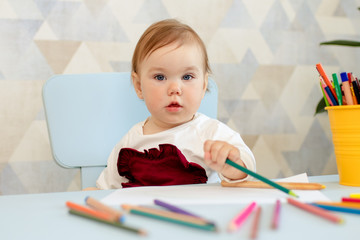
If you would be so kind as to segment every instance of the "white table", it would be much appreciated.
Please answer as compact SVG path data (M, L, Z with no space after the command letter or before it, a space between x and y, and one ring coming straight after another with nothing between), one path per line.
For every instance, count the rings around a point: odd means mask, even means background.
M214 220L219 228L220 232L209 232L193 228L134 215L126 215L126 222L130 225L143 228L148 231L148 235L144 237L117 228L69 214L65 205L65 201L81 202L89 195L95 198L100 199L111 193L111 189L104 191L78 192L70 192L0 196L0 239L4 240L11 239L47 239L51 240L62 239L66 240L71 239L157 239L192 239L196 240L207 239L249 239L250 228L252 220L248 221L235 233L228 233L226 229L229 222L246 204L206 205L186 205L186 209L197 213L209 219ZM290 239L335 239L355 239L359 237L360 229L360 215L338 213L345 218L345 224L338 225L293 207L287 204L282 204L280 227L277 231L270 228L273 205L265 204L263 206L258 239L269 239L273 240ZM310 181L325 184L327 188L321 191L332 200L337 201L353 192L360 192L360 187L350 187L338 185L338 175L327 175L329 176L309 177Z

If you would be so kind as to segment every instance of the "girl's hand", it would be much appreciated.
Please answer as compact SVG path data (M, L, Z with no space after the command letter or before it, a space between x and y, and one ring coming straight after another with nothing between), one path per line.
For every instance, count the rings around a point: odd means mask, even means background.
M219 141L207 140L204 144L204 160L207 165L214 170L220 173L224 176L230 179L234 180L241 179L247 176L244 172L242 172L227 164L225 164L226 159L228 158L233 161L245 167L243 161L241 160L240 153L239 149L232 145L228 143L223 141Z

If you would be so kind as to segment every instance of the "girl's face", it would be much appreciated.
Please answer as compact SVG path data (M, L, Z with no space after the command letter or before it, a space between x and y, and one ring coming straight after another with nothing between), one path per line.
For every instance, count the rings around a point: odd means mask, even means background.
M144 100L151 116L144 127L144 133L154 133L169 129L190 121L198 109L207 87L207 73L204 72L204 62L202 53L197 44L191 43L186 43L180 46L176 43L171 44L158 49L152 53L139 64L139 73L133 73L132 78L136 92L139 98Z

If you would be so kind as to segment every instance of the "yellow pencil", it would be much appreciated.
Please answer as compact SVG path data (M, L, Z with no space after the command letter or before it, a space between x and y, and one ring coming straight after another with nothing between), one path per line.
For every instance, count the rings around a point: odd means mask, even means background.
M350 198L360 198L360 193L352 193L351 195L350 193Z
M325 188L325 186L321 184L317 183L309 183L289 182L275 182L278 184L286 188L296 190L320 190ZM223 180L220 184L224 187L231 187L252 188L273 188L273 187L263 182L257 181L249 181L230 183Z

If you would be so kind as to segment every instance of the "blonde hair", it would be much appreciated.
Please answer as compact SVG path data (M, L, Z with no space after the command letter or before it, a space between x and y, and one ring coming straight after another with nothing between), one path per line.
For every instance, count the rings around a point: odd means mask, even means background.
M192 28L187 25L180 22L174 19L167 19L155 23L150 26L143 34L140 38L137 44L133 55L132 62L132 72L139 73L139 66L141 62L153 52L160 48L175 42L178 42L180 46L185 43L194 40L199 46L203 55L204 61L204 73L211 73L211 71L208 60L208 57L205 45L201 39L198 35Z

